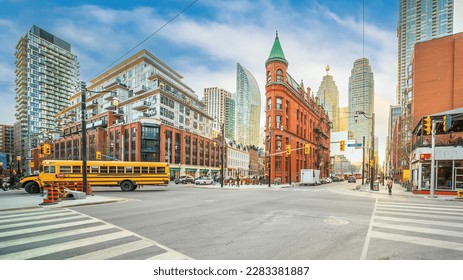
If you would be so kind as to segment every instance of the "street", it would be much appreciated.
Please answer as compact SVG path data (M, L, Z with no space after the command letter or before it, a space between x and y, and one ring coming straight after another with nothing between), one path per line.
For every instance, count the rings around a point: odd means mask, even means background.
M305 186L282 188L244 188L226 189L172 184L166 189L146 188L130 192L122 192L117 189L94 189L96 195L125 198L125 202L52 209L32 209L0 212L0 259L168 259L229 260L356 260L363 259L386 260L404 260L425 259L436 260L463 260L463 243L459 238L463 224L463 205L460 201L433 200L411 195L400 195L401 190L392 195L350 190L352 184L341 182L318 186Z

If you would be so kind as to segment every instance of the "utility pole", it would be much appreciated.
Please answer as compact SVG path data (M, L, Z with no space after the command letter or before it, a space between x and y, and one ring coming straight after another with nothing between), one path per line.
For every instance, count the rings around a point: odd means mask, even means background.
M373 181L374 175L375 157L375 152L374 154L375 148L374 134L375 124L375 113L372 113L372 117L371 118L372 122L371 141L371 150L372 148L371 155L371 159L370 163L372 163L370 167L371 172L370 175L370 190L373 190Z
M83 187L83 191L86 195L87 191L87 154L86 123L86 83L82 81L81 82L80 84L81 88L81 108L82 118L81 122L82 130L82 135L81 139L82 145L81 151L82 157L82 174L83 182L82 180Z
M365 169L365 136L363 136L362 149L363 150L362 155L362 185L364 185Z

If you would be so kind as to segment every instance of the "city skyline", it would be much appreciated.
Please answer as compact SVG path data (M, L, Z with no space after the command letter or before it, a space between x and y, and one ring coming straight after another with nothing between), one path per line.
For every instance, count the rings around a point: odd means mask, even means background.
M299 75L296 80L304 79L304 85L315 91L325 75L325 66L329 64L340 93L340 106L347 106L348 80L352 63L363 55L369 59L375 72L376 94L377 133L380 141L379 145L380 161L384 160L385 139L387 134L387 127L381 127L381 123L387 123L389 106L395 104L397 68L396 32L398 13L398 3L366 3L363 12L362 1L351 1L340 6L338 1L325 1L310 3L299 1L236 1L230 4L220 1L158 1L158 7L144 7L141 1L128 3L116 1L105 7L100 1L92 1L93 5L80 5L72 1L63 6L57 2L51 1L42 6L32 1L2 1L4 9L0 12L0 28L2 41L6 43L0 47L0 95L6 107L2 114L2 123L14 124L14 47L20 37L34 24L69 42L79 59L81 67L81 80L88 81L144 39L153 34L146 42L133 51L146 48L177 70L201 99L204 88L214 86L223 88L233 93L236 86L236 62L242 63L256 78L262 93L265 81L265 60L277 29L291 65L292 72ZM193 5L155 34L153 33L193 2Z

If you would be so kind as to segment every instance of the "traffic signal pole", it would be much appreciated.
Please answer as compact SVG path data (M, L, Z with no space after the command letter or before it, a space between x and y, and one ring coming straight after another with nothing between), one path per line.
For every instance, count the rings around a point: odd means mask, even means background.
M436 122L434 121L432 121L432 127L431 132L432 136L431 151L431 175L430 194L429 198L435 198L438 196L435 196L435 139L436 129L435 131L436 126Z
M81 149L82 163L82 179L83 191L86 195L87 191L87 154L86 123L86 85L85 81L80 83L81 89L81 108L82 118L81 122L82 128L82 134L81 141L82 145Z

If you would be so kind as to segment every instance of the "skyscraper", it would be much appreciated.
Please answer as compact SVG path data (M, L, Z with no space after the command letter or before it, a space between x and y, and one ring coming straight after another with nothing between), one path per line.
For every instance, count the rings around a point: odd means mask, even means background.
M371 143L372 125L372 120L370 119L374 110L374 78L368 58L360 58L355 61L349 79L349 91L348 95L349 117L349 131L353 131L353 136L357 143L362 143L364 135L366 139L366 143ZM359 111L364 113L366 115L356 115Z
M224 123L224 133L226 138L231 139L235 139L235 102L232 98L232 94L224 89L216 87L212 87L208 88L205 88L204 91L203 101L206 106L208 114L214 119L214 130L220 130L220 124Z
M236 83L237 87L236 96L236 130L235 137L237 142L246 145L254 145L257 147L259 144L260 124L261 100L260 91L256 80L252 74L238 63L237 64L237 78Z
M18 42L15 53L16 75L16 120L15 127L20 129L15 135L15 153L23 157L30 156L30 149L37 146L39 136L46 136L55 131L57 121L56 114L68 105L70 96L76 92L79 78L79 64L76 57L71 51L71 45L63 40L34 25Z
M463 31L463 1L459 0L401 0L400 3L399 19L397 31L398 41L398 83L397 100L398 104L405 107L411 98L408 88L410 85L406 83L410 76L408 70L415 43L421 42L449 35Z
M329 117L332 122L332 132L340 132L340 125L339 92L335 82L333 79L333 76L329 75L330 68L327 64L326 69L327 74L324 76L317 93L318 99L319 97L319 102L327 112Z

